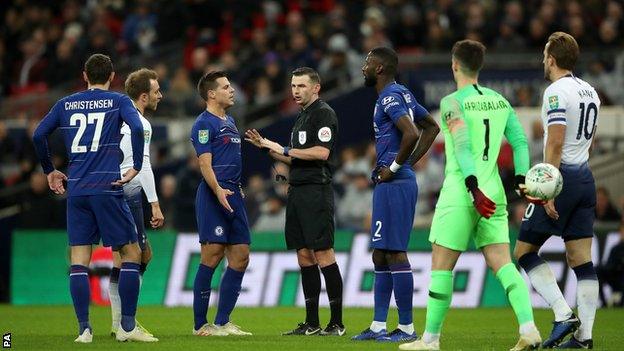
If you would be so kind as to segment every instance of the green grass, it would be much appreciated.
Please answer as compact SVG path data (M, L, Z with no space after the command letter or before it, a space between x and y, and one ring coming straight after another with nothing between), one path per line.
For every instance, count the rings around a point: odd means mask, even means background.
M347 337L280 337L281 332L292 328L303 318L304 308L239 308L234 311L233 321L254 334L250 337L192 337L192 308L140 307L138 320L161 340L157 343L148 345L137 343L119 343L109 336L110 326L109 308L91 307L91 322L95 332L93 344L79 345L72 343L78 331L71 306L52 307L28 306L21 307L0 305L0 333L12 332L12 350L114 350L212 350L216 351L237 350L276 350L280 351L295 350L398 350L397 344L383 344L372 342L353 342L349 340L351 336L367 327L372 316L371 309L346 309L344 313ZM444 350L507 350L517 342L517 326L511 308L452 309L447 316L441 344ZM594 328L594 346L600 350L623 350L624 334L621 330L624 323L624 309L603 309L598 311ZM547 310L536 310L536 320L543 338L550 332L552 313ZM414 313L416 330L421 333L424 326L425 310L415 308ZM391 310L389 324L390 329L396 326L396 312ZM328 309L321 309L321 320L326 322L328 318ZM214 317L214 308L210 308L209 321Z

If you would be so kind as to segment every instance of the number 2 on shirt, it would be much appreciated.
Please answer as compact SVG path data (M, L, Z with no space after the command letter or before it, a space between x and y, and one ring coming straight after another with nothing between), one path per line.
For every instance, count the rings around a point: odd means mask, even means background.
M72 153L87 153L87 147L83 145L79 145L81 139L86 129L88 124L96 124L92 142L91 143L90 151L97 152L99 146L99 142L102 131L105 114L104 112L97 112L93 113L89 113L86 117L83 113L75 113L70 118L70 125L74 126L78 125L78 130L72 142L71 149Z

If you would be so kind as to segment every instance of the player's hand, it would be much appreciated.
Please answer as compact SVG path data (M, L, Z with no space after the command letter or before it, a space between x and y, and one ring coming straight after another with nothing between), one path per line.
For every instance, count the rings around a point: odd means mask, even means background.
M485 195L479 188L474 188L476 189L470 190L473 198L473 204L479 214L485 218L488 219L493 215L496 209L496 204Z
M556 209L554 204L554 200L548 200L544 206L545 211L549 217L555 220L557 220L559 219L559 215Z
M379 169L377 173L377 183L386 182L390 181L393 178L394 174L389 168L384 166Z
M229 203L226 197L234 194L231 190L218 187L215 193L221 205L231 213L233 213L234 212Z
M259 148L263 148L262 143L263 138L256 129L250 129L245 132L245 140L249 142L253 145Z
M150 220L150 224L153 229L159 228L163 226L164 224L164 216L162 212L158 202L155 202L151 204L152 214L152 216Z
M139 172L133 168L130 168L127 172L123 174L121 179L111 183L112 185L121 186L131 181Z
M525 198L528 202L533 203L537 205L542 205L546 204L546 201L542 199L531 196L527 193L527 188L525 184L525 176L521 175L516 175L515 184L516 182L516 191L518 195Z
M64 194L65 190L65 188L62 182L67 180L67 176L63 173L57 170L53 170L55 171L50 172L47 176L49 187L54 193L60 195Z

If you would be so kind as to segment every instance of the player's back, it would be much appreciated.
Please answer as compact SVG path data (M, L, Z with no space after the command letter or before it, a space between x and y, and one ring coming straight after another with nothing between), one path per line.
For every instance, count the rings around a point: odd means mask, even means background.
M542 108L542 119L544 127L544 146L548 137L548 126L558 124L566 126L564 141L562 148L561 161L562 165L581 165L587 163L589 156L589 150L595 133L600 107L600 100L594 88L586 82L570 74L559 79L551 84L544 92Z
M461 114L468 130L473 160L480 189L498 205L506 204L506 198L503 185L498 172L497 161L507 122L514 112L508 101L501 95L494 90L477 85L469 85L443 98L441 103L442 111L455 111L442 117L441 129L444 135L446 160L444 185L436 207L453 206L472 206L472 201L465 187L464 177L460 169L455 153L453 141L447 122L456 113Z
M120 170L121 152L119 146L121 138L120 130L123 121L122 114L139 119L138 113L127 96L119 93L98 89L90 89L66 97L58 101L51 111L58 120L58 125L63 132L65 145L69 155L68 178L68 192L70 196L105 194L122 194L122 188L111 184L115 180L120 179Z

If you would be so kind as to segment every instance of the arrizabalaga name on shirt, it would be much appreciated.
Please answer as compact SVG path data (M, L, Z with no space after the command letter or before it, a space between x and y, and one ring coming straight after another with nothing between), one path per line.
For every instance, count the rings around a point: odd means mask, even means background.
M77 101L65 102L64 106L65 110L72 110L93 109L98 109L113 108L113 99L102 99L100 100L95 100Z
M463 103L463 106L466 111L487 111L492 110L505 109L509 107L505 100L499 100L497 101L482 101L478 102L474 101L467 101Z

